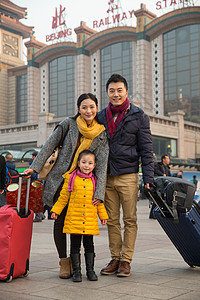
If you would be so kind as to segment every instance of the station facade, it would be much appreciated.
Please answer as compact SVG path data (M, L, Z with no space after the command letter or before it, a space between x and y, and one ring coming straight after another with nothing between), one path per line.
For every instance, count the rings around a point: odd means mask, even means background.
M127 79L129 86L129 100L143 109L150 117L154 151L156 157L166 153L169 144L171 148L171 156L180 159L193 159L200 162L200 6L194 6L177 9L158 17L147 9L145 4L141 4L141 8L133 12L137 22L136 27L128 26L118 26L106 29L98 32L88 27L84 21L80 21L80 26L74 29L76 36L76 42L59 42L48 45L37 41L33 34L33 27L24 26L20 21L26 14L26 8L22 8L10 1L2 0L0 4L1 13L0 34L0 151L7 149L22 149L32 147L41 147L48 137L57 123L67 116L73 116L76 112L76 100L81 93L88 92L94 93L99 101L99 109L104 108L108 103L105 88L106 81L112 73L119 73ZM22 60L23 40L29 38L25 44L27 51L27 65Z

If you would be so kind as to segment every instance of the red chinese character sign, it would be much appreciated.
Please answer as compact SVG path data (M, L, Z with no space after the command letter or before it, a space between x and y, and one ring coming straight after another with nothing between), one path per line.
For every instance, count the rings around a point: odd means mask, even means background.
M60 10L59 15L58 17L57 8L55 10L55 17L53 17L52 24L52 29L57 28L57 27L65 24L65 20L64 19L61 23L62 14L65 10L65 8L62 9L62 5L60 5ZM58 24L58 20L59 18L59 22Z
M128 12L124 12L122 9L122 8L121 4L119 0L112 0L108 1L108 7L106 11L108 15L108 16L99 20L94 20L93 23L93 29L97 29L104 26L110 27L117 26L125 26L127 25L127 21L128 19L131 20L134 14L134 10L129 10Z
M61 5L60 5L59 9L55 8L55 14L52 18L52 28L54 31L54 32L48 35L46 35L46 42L52 41L51 42L55 41L57 42L58 40L61 41L67 40L72 34L72 30L71 28L67 28L66 23L66 19L65 21L66 15L66 8Z

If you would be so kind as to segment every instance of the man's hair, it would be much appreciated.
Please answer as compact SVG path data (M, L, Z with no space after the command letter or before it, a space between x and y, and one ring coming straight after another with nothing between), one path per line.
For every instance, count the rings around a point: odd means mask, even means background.
M84 150L79 154L78 161L79 163L81 159L84 155L93 155L94 157L95 163L96 161L96 157L94 153L89 150Z
M106 84L106 92L108 91L108 87L110 83L114 82L115 83L119 82L123 82L126 89L127 91L128 89L128 84L125 78L119 74L112 74L110 78L108 80Z
M13 160L13 155L11 153L7 153L5 156L5 159L11 161Z
M33 154L31 155L36 157L38 153L38 151L34 151L31 153Z
M161 163L166 157L170 157L166 154L165 154L161 156Z

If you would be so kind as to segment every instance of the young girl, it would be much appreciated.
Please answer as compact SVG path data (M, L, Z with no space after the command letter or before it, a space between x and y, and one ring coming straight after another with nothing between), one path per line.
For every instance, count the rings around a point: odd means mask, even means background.
M94 271L94 259L95 255L94 250L93 235L98 235L99 233L97 214L101 220L101 224L104 226L107 222L108 216L103 203L101 203L95 206L91 203L94 197L95 187L97 180L92 171L94 170L96 164L95 161L95 154L88 150L83 150L78 157L78 167L70 174L66 173L64 184L57 202L56 202L51 211L53 219L57 219L57 217L62 211L67 204L69 202L64 224L63 231L65 233L70 233L71 243L71 256L73 271L73 282L82 282L80 262L80 252L81 240L83 237L83 244L85 251L85 255L87 278L92 281L98 280L97 276Z

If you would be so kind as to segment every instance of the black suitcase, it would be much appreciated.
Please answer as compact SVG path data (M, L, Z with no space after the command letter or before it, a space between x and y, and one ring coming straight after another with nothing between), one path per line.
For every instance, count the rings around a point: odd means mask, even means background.
M174 222L169 213L165 212L166 216L164 217L157 206L154 210L154 215L165 232L179 252L187 264L192 267L196 266L200 266L200 210L198 211L197 207L193 206L189 212L185 213L178 213L178 217L179 221L178 223Z

